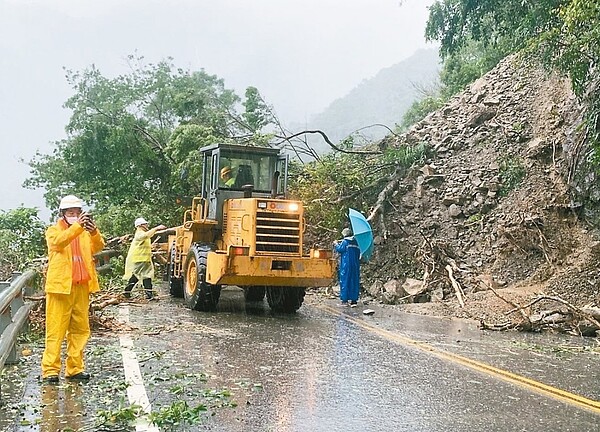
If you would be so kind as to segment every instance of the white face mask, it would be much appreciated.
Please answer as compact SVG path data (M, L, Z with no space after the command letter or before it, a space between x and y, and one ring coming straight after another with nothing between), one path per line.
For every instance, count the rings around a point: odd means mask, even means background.
M68 224L71 225L78 221L78 217L76 216L65 216L65 219Z

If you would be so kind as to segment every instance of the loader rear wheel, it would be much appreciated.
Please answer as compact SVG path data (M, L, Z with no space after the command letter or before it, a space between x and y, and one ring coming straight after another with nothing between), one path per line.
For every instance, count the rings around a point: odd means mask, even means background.
M245 302L259 302L263 300L265 296L266 290L266 286L250 286L248 287L243 287Z
M178 298L184 297L183 288L183 281L181 277L178 278L173 276L174 272L175 262L175 247L174 245L170 248L169 257L167 272L167 280L171 296Z
M205 281L207 258L210 247L202 245L192 245L187 255L184 279L184 288L183 293L186 304L192 309L200 311L214 311L219 301L221 286L209 284Z
M305 287L267 287L266 294L268 303L271 309L276 312L293 313L297 311L301 306L303 302L305 294Z

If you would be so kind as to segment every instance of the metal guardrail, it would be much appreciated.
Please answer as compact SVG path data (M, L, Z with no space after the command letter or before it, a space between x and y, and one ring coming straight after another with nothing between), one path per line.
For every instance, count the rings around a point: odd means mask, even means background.
M22 274L18 273L13 274L12 282L0 282L0 370L7 364L16 363L18 358L16 347L16 342L17 338L24 326L28 321L28 317L33 304L25 304L23 297L24 290L32 286L32 282L36 276L36 271L29 270ZM110 270L110 258L121 254L117 251L111 250L104 250L95 255L96 266L98 273L104 273Z
M13 274L12 282L0 282L0 370L6 364L17 363L16 339L28 321L28 317L33 304L25 304L23 297L24 289L33 287L31 282L36 278L36 270L29 270L22 274L18 273ZM121 254L117 251L111 250L106 250L100 252L94 256L96 263L96 268L99 273L104 273L110 270L110 258Z
M31 282L36 278L36 272L33 270L29 270L22 274L14 273L12 282L0 282L0 369L4 367L5 363L13 363L17 362L16 340L24 326L28 321L29 312L34 304L25 304L23 298L23 293L25 289L31 287Z

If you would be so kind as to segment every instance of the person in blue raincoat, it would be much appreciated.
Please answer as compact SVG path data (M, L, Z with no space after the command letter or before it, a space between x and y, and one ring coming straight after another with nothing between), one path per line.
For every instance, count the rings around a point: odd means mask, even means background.
M343 240L334 242L334 250L340 256L338 272L340 287L340 298L342 305L346 305L350 304L351 307L355 307L359 298L360 282L360 249L356 240L353 235L352 231L348 228L342 229Z

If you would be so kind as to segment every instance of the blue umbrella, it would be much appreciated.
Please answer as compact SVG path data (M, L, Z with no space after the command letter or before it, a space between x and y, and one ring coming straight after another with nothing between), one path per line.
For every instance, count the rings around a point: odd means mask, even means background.
M349 218L354 236L359 246L361 254L361 258L365 261L369 260L373 250L373 235L371 226L365 217L359 212L350 208L349 211Z

